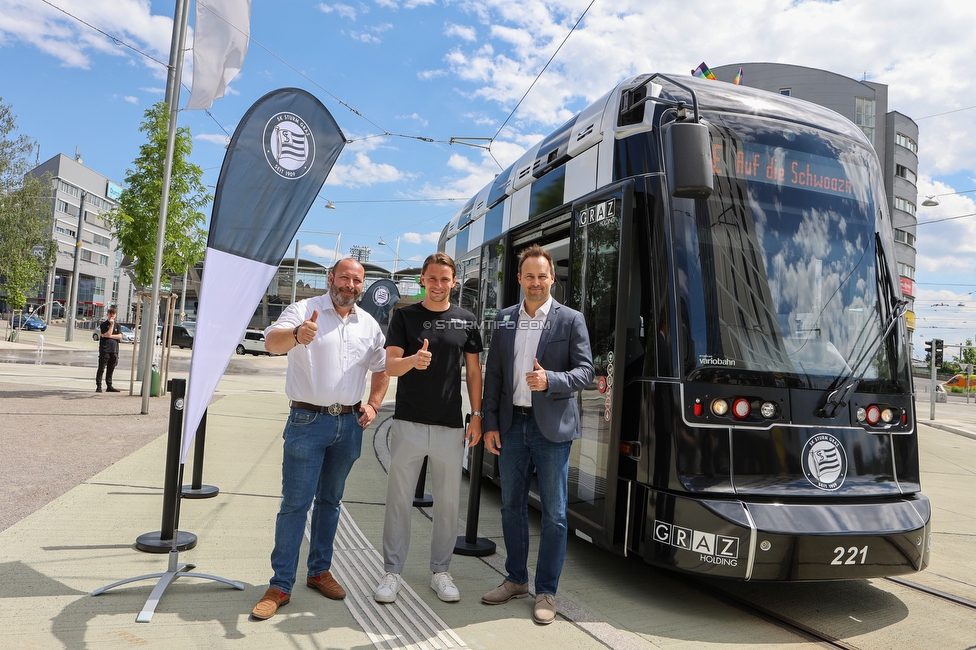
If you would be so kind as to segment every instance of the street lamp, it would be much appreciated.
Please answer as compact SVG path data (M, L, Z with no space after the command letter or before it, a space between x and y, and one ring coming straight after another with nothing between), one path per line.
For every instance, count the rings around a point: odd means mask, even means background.
M391 272L391 279L395 281L395 276L396 268L398 263L399 255L399 247L400 239L401 238L397 237L396 242L395 257L393 266L393 270ZM377 244L384 246L393 250L384 240L382 236Z
M295 252L293 262L293 271L291 297L291 304L296 301L297 286L298 266L300 247L300 241L296 236L295 243ZM337 232L325 231L299 230L295 234L302 233L325 235L336 235L337 237L334 253L333 262L333 266L338 259L341 237L341 233ZM326 207L332 209L336 209L330 200Z
M921 205L925 207L935 207L941 205L937 197L961 194L965 193L976 192L976 189L946 193L934 195L929 195L922 201Z

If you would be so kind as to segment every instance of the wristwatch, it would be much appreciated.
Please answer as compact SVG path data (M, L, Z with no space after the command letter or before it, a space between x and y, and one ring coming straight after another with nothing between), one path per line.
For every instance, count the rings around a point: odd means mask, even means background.
M296 344L296 345L301 343L300 342L298 338L298 331L300 327L301 326L296 326L293 330L293 334Z
M478 416L478 417L483 419L484 415L483 411L472 411L471 414L473 416Z

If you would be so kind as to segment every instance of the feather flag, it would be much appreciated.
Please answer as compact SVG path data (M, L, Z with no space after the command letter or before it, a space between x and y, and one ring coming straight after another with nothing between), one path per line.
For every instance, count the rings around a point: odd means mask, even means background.
M251 107L240 122L228 146L217 183L207 245L185 407L184 431L181 462L184 462L197 429L217 385L290 244L345 144L345 138L328 110L312 95L301 89L287 88L269 92Z
M247 0L208 0L204 3L198 0L196 4L193 50L193 80L190 97L185 108L190 110L210 108L216 98L223 97L227 85L241 69L248 48L251 1Z
M697 68L692 71L692 75L696 77L702 77L707 78L712 80L716 80L715 76L705 63L706 62L702 62Z
M739 85L741 81L743 72L742 68L740 67L737 74L734 79L733 82L734 85Z

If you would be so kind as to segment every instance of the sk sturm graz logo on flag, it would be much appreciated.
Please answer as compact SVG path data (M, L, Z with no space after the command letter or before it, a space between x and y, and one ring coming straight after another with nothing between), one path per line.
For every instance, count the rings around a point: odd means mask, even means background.
M268 121L264 131L264 151L269 164L278 175L287 179L297 179L305 175L311 167L315 157L315 143L310 129L303 119L294 113L283 112L275 115Z
M801 455L803 470L806 477L812 484L821 489L831 491L840 488L846 478L847 466L847 459L845 450L839 440L828 434L822 433L814 436L806 442Z

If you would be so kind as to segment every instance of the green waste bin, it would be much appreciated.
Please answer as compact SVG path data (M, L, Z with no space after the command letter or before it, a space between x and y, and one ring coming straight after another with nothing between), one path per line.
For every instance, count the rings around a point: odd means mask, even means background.
M151 378L150 395L154 397L160 395L160 373L157 365L153 363L151 371Z
M17 329L12 329L10 332L9 337L9 341L12 342L17 342L19 333Z

